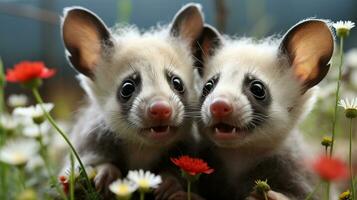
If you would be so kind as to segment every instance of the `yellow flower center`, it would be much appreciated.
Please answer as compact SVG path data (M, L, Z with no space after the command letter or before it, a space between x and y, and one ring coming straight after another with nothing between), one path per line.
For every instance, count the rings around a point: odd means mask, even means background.
M117 188L117 191L118 195L127 196L129 193L129 189L128 185L121 184L121 186L120 184Z
M349 28L341 27L342 28L338 28L336 31L337 36L341 37L345 37L349 35L350 29Z
M14 152L13 156L13 160L14 164L22 164L26 162L26 158L23 154L16 152Z
M149 181L145 179L142 179L138 181L138 186L142 189L149 189L150 183L149 185Z
M357 117L357 109L355 108L349 108L345 109L345 116L348 118L352 119Z

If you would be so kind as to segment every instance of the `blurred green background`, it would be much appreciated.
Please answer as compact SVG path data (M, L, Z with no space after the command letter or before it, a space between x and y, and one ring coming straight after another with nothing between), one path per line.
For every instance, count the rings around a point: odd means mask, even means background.
M179 8L190 1L181 0L63 0L0 0L0 54L6 67L11 67L16 63L23 60L42 60L50 67L56 68L58 72L55 78L47 82L41 91L47 100L56 103L55 115L66 120L72 118L72 113L76 111L82 101L83 93L75 79L75 72L66 61L60 33L60 17L64 7L77 5L85 7L97 13L105 22L108 26L112 26L119 22L134 24L143 29L159 24L168 24ZM218 28L221 32L232 35L261 38L275 34L282 34L300 20L310 17L329 19L333 21L342 20L357 21L357 0L301 0L297 1L277 0L203 0L205 1L194 1L202 4L207 23L211 24ZM336 86L337 68L338 63L334 62L328 77L320 84L321 90L317 104L312 113L302 125L305 133L319 138L323 135L330 135L334 100L333 93ZM350 36L346 41L345 51L349 52L344 69L342 97L347 96L351 97L356 96L357 86L357 51L352 49L357 47L357 31L353 29ZM20 87L8 83L6 94L25 92ZM341 114L338 134L345 132L346 125L340 109Z

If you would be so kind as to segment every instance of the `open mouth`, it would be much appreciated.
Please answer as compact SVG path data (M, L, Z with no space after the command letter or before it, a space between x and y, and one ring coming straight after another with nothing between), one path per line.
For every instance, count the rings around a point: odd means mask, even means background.
M171 137L173 132L174 132L173 130L174 128L168 125L158 125L160 126L155 126L144 129L144 136L151 139L158 140L162 140L167 139Z
M170 130L170 126L166 125L167 126L158 126L152 127L150 128L150 132L155 134L156 133L168 133Z
M214 137L217 139L231 139L244 136L245 134L244 130L238 127L225 123L220 122L220 123L215 124L213 127Z
M214 126L214 131L217 133L230 134L234 134L236 132L237 128L231 125L224 123L219 123Z

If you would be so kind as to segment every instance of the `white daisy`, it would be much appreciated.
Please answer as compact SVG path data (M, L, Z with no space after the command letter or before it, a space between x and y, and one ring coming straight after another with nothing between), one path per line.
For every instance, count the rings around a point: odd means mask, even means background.
M42 157L38 154L36 155L27 162L26 166L26 170L29 171L34 171L38 169L39 169L44 166L44 162Z
M145 171L145 172L141 169L139 170L129 171L127 178L137 184L140 190L145 191L146 191L152 188L157 188L158 186L162 181L161 177L160 175L156 175L152 173L149 171Z
M6 115L2 115L1 117L0 115L0 126L6 130L7 131L12 131L16 129L19 124L18 121L11 117Z
M347 118L356 118L357 116L357 97L356 97L351 100L347 99L348 98L344 99L341 99L339 102L339 106L344 108L345 110L345 114Z
M97 172L93 167L89 166L85 166L85 170L89 179L94 179L97 173ZM76 167L74 175L76 178L79 177L80 173L80 169L82 169L78 166L79 167ZM68 175L70 175L70 171L68 171Z
M125 179L124 180L118 179L110 184L109 187L110 191L114 193L119 199L129 199L131 195L134 191L138 189L138 185L132 181Z
M87 175L89 179L94 179L97 174L97 173L96 169L90 166L85 166L85 168ZM81 175L80 174L81 170L80 172L81 167L77 164L76 160L74 160L75 164L74 169L74 177L77 178ZM64 170L62 174L61 172L62 176L68 177L66 178L70 179L69 178L71 174L71 169L72 168L68 167L65 169Z
M39 149L38 145L35 141L27 139L19 139L15 140L11 140L6 143L0 150L0 161L13 165L20 166L25 164L31 159L35 156Z
M7 100L7 104L11 107L15 108L16 107L22 107L27 105L28 103L28 99L26 95L22 94L13 94L9 96Z
M33 124L25 126L23 130L23 135L32 138L38 138L42 135L43 136L48 134L50 129L50 125L47 123L43 123L39 125Z
M14 109L13 114L16 115L32 118L35 123L42 123L44 120L44 113L41 108L39 103L38 105L26 107L18 107ZM46 112L50 112L53 109L54 105L55 104L49 103L44 103L43 106Z
M355 23L351 21L339 21L332 24L332 25L336 30L337 36L342 37L348 36L349 35L349 31L353 28L355 27Z

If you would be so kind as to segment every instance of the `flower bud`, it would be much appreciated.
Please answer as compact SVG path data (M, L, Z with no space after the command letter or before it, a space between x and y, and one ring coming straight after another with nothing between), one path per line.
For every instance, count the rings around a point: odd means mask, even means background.
M326 147L327 147L331 146L333 141L332 142L332 138L328 136L324 136L321 142L322 145Z
M345 111L345 116L348 118L352 119L357 117L357 109L353 108L347 108Z
M340 194L339 199L340 200L352 200L352 196L349 190L346 191Z
M257 194L262 195L270 190L271 190L270 186L268 185L267 180L263 181L262 180L259 180L255 181L256 186L255 184L254 189L254 190Z
M46 119L44 115L39 115L37 116L33 116L33 118L32 119L35 124L39 125L43 123Z

